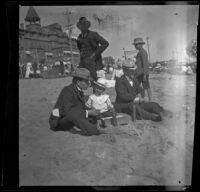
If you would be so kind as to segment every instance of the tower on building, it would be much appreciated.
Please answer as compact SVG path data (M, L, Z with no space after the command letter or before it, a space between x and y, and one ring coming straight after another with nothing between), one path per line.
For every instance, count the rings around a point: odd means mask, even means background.
M26 16L25 19L26 27L27 29L31 28L30 29L34 28L41 27L40 18L37 13L33 7L34 6L30 6Z

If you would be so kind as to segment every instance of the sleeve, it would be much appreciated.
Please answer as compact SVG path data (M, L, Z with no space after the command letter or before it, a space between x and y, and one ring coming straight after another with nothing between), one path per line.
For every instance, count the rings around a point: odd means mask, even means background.
M117 79L116 82L115 88L117 96L126 102L132 102L136 96L137 95L131 95L133 94L127 93L127 92L124 85L123 86L123 82L119 79Z
M94 53L96 54L94 55L98 55L102 53L109 45L108 41L106 40L96 32L94 33L94 37L98 44L100 44L100 46L96 49Z
M148 60L148 56L145 50L141 51L140 55L141 53L141 58L143 69L145 71L143 71L146 76L149 72L149 68L147 67L149 67Z
M109 96L108 99L106 101L107 106L110 108L114 108L113 104L111 102Z
M85 107L92 108L92 100L90 96L89 98L85 105L87 106Z
M77 42L77 46L79 50L80 52L81 50L81 45L79 39L79 38L78 36Z
M66 113L63 115L67 115L72 107L73 105L73 95L72 95L73 93L65 89L63 89L60 96L62 99L62 101L64 109L64 113Z

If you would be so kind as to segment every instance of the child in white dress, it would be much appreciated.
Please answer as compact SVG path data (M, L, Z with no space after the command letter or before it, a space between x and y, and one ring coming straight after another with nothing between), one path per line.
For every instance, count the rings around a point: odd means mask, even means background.
M115 126L117 125L116 114L113 104L111 102L108 94L104 94L103 92L104 92L106 88L103 84L96 82L94 82L93 89L93 94L89 96L89 98L87 102L86 101L86 106L90 108L95 108L93 109L99 110L100 114L97 118L97 120L101 120L102 126L105 127L105 123L102 118L112 116L113 124Z

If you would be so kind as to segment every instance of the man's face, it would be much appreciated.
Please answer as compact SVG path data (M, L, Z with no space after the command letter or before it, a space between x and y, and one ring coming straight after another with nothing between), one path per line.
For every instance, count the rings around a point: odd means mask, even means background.
M77 82L78 86L83 90L87 90L90 85L90 81L88 80L83 80L85 79L82 80Z
M130 78L133 78L134 76L134 70L128 69L123 69L124 74Z
M135 48L138 50L142 48L142 44L135 44Z

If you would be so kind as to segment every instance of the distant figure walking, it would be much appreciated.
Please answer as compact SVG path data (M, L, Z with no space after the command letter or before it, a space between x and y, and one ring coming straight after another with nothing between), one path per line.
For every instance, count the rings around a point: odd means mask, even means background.
M77 46L80 52L80 63L79 67L83 67L88 69L90 72L92 77L96 82L97 78L97 74L96 71L103 69L102 58L101 53L107 48L109 44L107 40L106 40L96 32L88 30L91 25L90 21L87 20L86 17L81 17L78 22L77 25L78 29L80 29L81 33L78 37L77 42Z
M32 65L29 61L26 66L26 71L25 78L29 78L31 73L32 74L33 74Z
M137 73L137 79L141 85L142 82L142 85L144 92L142 96L144 97L145 95L145 90L147 90L148 97L149 101L151 101L152 95L150 88L149 77L149 70L148 55L146 51L143 47L143 43L144 44L146 43L141 39L143 38L135 38L133 44L138 51L139 49L139 51L136 57Z

